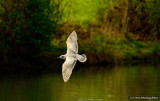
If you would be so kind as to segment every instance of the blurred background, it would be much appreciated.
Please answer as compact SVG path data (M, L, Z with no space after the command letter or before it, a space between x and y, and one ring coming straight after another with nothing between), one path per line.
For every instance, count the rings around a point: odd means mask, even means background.
M159 43L160 37L160 0L128 0L95 0L97 1L89 0L84 1L82 0L33 0L35 1L27 0L1 0L0 3L0 63L3 65L8 65L8 69L13 68L11 69L29 68L35 65L40 64L46 65L50 64L49 61L52 62L58 61L55 59L50 59L58 56L61 54L65 54L66 50L66 40L69 34L74 30L78 33L79 53L86 53L88 57L88 63L114 63L114 64L127 62L151 60L155 61L159 60L160 54L160 47Z
M37 101L35 100L44 101L64 101L68 99L67 101L77 101L98 100L127 101L129 96L156 96L160 95L160 71L159 67L160 53L160 0L0 0L0 66L1 80L0 97L2 101ZM64 85L61 74L61 67L64 61L62 60L57 60L57 57L66 53L66 39L72 31L76 31L78 36L79 50L80 54L85 53L88 59L86 63L81 64L81 63L76 64L73 76L67 85ZM64 94L70 91L70 98ZM83 81L81 75L87 78ZM54 87L55 86L62 88L60 90ZM6 94L11 96L7 98ZM93 75L96 71L97 75ZM82 81L79 85L78 81ZM92 84L89 86L86 84ZM33 89L34 93L31 92Z

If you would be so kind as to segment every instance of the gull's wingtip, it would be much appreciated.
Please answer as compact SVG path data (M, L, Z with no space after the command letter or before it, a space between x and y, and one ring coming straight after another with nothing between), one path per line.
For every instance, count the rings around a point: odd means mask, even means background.
M76 33L76 31L74 29L72 33Z
M74 31L70 34L74 34L77 35L76 31Z
M66 82L70 79L63 76L64 83L65 82Z
M64 82L67 82L69 80L64 80Z

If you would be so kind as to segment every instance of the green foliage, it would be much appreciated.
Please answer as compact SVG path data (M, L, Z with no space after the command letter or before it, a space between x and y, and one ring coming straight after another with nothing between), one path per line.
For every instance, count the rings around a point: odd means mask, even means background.
M160 0L147 0L148 2L146 6L146 12L148 12L149 16L148 17L148 21L151 25L152 27L153 25L152 29L152 33L156 32L156 36L158 34L160 34L160 32L158 32L160 28Z
M160 0L133 0L133 5L131 13L131 18L130 25L129 27L131 32L134 33L143 33L152 35L156 35L158 39L159 35L160 31L159 33L160 24L159 26L160 20L160 9L159 4L160 6Z
M59 22L63 23L65 22L74 24L79 25L84 28L88 27L91 23L95 22L99 16L98 14L99 14L100 9L102 9L107 6L107 3L113 0L108 0L108 1L104 3L104 0L100 1L102 0L97 0L93 2L93 0L84 0L86 1L82 0L63 0L62 4L60 5L60 9L63 9L61 13L63 13L62 17L62 21Z
M29 35L27 40L29 40L29 42L27 42L27 44L29 47L32 46L36 49L33 49L37 51L39 50L43 50L49 47L51 39L52 39L51 35L56 29L56 25L55 27L56 22L52 21L51 20L50 15L49 17L50 10L49 12L50 8L50 2L43 0L33 0L35 1L28 0L27 3L28 12L27 13L28 17L27 15L27 21L26 25L29 27L27 28L29 32L27 33L33 33ZM26 37L25 35L24 39ZM36 46L33 46L34 45Z
M52 39L53 35L57 30L57 21L52 17L57 17L49 13L54 12L54 10L51 11L50 2L49 0L31 0L11 1L7 0L2 3L5 7L2 6L4 9L0 18L2 21L0 24L0 56L3 62L5 63L9 63L11 62L10 58L13 56L23 56L19 58L23 58L26 56L30 57L35 57L39 56L41 52L48 50L50 47L50 43Z

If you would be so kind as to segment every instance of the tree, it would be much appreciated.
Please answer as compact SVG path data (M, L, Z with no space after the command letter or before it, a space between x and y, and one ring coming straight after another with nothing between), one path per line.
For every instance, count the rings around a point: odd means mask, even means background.
M124 33L126 38L129 39L128 30L128 25L130 17L130 13L132 5L132 0L129 0L128 3L128 7L127 12L126 19L125 23L126 21L125 26L125 33Z

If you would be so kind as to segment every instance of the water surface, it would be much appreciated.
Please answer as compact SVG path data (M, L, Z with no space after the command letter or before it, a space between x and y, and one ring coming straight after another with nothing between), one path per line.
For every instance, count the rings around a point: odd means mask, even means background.
M80 66L75 68L69 82L65 83L64 83L60 72L59 71L51 73L41 73L34 75L12 75L8 76L0 75L0 101L129 101L128 97L143 97L141 96L148 97L158 97L159 99L153 101L158 101L160 98L160 68L157 66L146 66L142 65L138 66L134 66L130 65L131 66L92 66L80 67ZM149 100L144 100L147 101Z

